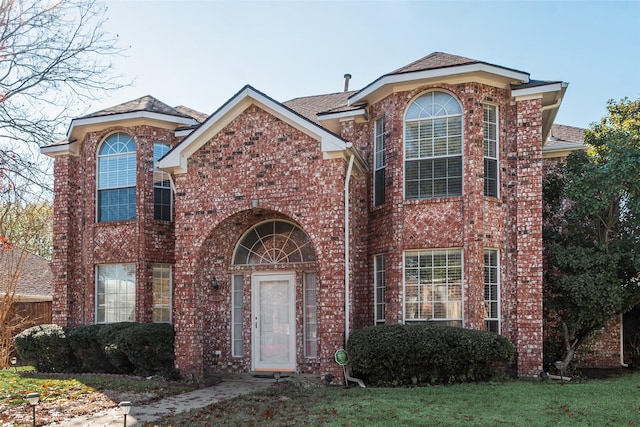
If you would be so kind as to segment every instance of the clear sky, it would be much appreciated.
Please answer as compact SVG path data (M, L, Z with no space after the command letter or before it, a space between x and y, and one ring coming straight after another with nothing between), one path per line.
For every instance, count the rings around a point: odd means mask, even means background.
M438 50L528 72L534 80L564 80L569 86L556 120L560 124L585 127L604 116L607 99L640 98L640 1L470 1L259 1L109 0L105 30L118 35L122 46L130 46L125 57L114 60L115 72L133 80L133 86L122 89L90 107L88 113L150 94L171 106L184 105L210 115L247 83L278 101L284 101L297 97L343 91L344 73L352 74L350 89L360 89L380 76Z

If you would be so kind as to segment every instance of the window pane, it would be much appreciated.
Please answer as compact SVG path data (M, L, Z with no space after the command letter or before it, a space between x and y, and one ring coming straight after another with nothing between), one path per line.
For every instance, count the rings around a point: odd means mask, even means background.
M244 279L242 275L233 275L232 300L232 329L231 333L232 337L232 357L239 357L243 356L243 318L244 314L243 295Z
M136 157L136 146L131 136L123 133L117 133L108 137L102 144L99 150L97 174L98 198L98 222L107 221L127 220L135 218Z
M171 266L167 264L157 264L153 266L153 322L171 322Z
M110 323L135 320L135 301L136 293L135 270L135 264L113 264L97 266L96 271L96 323Z
M304 329L305 351L305 357L314 358L318 356L317 350L318 348L317 344L318 340L317 333L317 296L316 273L305 273L304 282Z
M485 250L484 255L484 285L485 325L487 330L499 333L499 321L500 317L499 308L499 288L498 251L494 250Z

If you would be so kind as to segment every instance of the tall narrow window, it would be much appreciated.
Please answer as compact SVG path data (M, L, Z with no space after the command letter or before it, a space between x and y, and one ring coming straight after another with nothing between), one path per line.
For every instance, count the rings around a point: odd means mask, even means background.
M172 300L171 296L172 292L171 287L171 264L155 264L153 267L153 322L171 323Z
M374 206L378 206L384 203L385 199L385 170L386 166L385 153L385 123L384 118L377 119L375 123L374 148L374 192L373 190L374 198Z
M318 355L317 319L317 286L316 273L305 273L304 280L304 344L305 357L312 358L316 358Z
M462 251L458 249L439 249L433 250L407 251L404 255L405 321L437 321L447 325L462 326Z
M157 168L157 163L170 149L169 145L157 142L154 142L154 170L153 174L154 184L154 219L160 220L171 221L172 199L172 194L169 174Z
M385 323L385 256L383 254L374 256L374 294L375 316L375 320L376 324L380 324Z
M116 133L109 136L101 145L98 154L98 181L97 185L98 191L97 210L98 222L102 222L134 219L136 215L136 146L132 137L124 133Z
M108 265L100 265L96 267L96 323L109 323L129 321L135 321L135 301L136 293L135 264L112 264Z
M484 150L484 194L487 196L498 197L498 180L497 129L497 107L490 105L483 105L483 112Z
M405 183L405 199L414 199L457 196L462 194L462 148L463 143L462 126L462 110L459 102L452 96L443 92L434 91L422 95L413 101L407 110L404 123L405 129L404 151L405 165L404 177Z
M486 330L498 333L500 332L499 313L499 285L498 276L498 251L494 250L485 250L484 255L484 291L485 313L485 324Z
M243 338L242 334L243 328L243 316L244 312L243 297L244 280L242 275L234 275L232 281L232 320L232 357L243 357Z

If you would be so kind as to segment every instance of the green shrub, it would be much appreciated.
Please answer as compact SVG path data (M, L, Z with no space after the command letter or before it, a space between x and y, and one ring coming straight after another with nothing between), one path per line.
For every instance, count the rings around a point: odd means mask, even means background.
M106 356L103 346L99 338L99 331L107 325L87 325L69 329L67 333L67 337L70 346L78 363L77 368L79 372L88 372L113 373L117 371Z
M172 324L160 323L151 323L149 324L137 324L133 327L127 329L117 335L115 343L119 350L123 352L134 367L134 374L143 376L160 375L171 379L177 375L174 366L174 332Z
M98 340L102 348L109 363L115 368L118 373L125 374L132 374L136 367L130 362L125 352L118 346L117 342L119 335L128 329L135 327L138 323L130 322L118 322L120 323L104 324L98 332Z
M61 326L50 324L45 324L32 327L15 336L15 343L16 349L21 360L25 363L31 364L38 370L44 372L67 372L73 370L76 364L72 350L67 341L65 331Z
M384 325L368 327L353 332L348 343L348 351L354 375L373 385L395 385L408 384L413 381L433 383L446 383L485 380L506 371L514 355L514 347L506 338L494 333L439 325L430 323L403 325Z

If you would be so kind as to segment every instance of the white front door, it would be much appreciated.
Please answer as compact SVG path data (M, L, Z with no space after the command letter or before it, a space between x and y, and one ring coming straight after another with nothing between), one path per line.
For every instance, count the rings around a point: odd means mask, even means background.
M296 366L295 319L295 277L294 273L260 274L253 274L252 287L252 351L253 369L257 371L295 371Z

